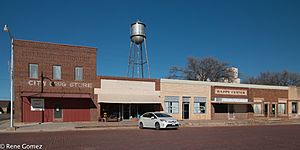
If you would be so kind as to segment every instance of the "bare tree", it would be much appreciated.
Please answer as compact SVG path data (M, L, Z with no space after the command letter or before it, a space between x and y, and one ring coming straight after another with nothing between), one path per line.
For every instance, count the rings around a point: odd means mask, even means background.
M245 82L242 83L255 84L271 85L288 86L292 85L296 86L300 86L300 74L286 71L283 71L279 72L261 72L259 76L255 77L250 77L243 81Z
M228 63L222 62L212 57L199 58L195 57L188 57L187 60L187 66L185 67L180 67L174 66L170 68L170 75L167 77L169 78L193 80L204 81L209 81L218 82L226 80L229 82L232 82L234 78L234 73L233 75L232 70L228 69Z

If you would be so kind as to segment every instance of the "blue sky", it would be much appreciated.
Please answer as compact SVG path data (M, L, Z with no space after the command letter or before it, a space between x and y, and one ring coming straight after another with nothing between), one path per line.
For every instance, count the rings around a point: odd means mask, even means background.
M158 0L146 1L142 0L136 1L87 1L37 1L28 1L6 0L0 2L0 25L2 30L4 24L8 24L12 33L17 39L21 39L68 44L90 46L98 48L97 59L97 75L126 76L129 45L130 24L138 19L144 22L147 26L146 30L151 74L151 78L162 78L167 76L171 65L184 66L186 62L186 57L191 56L202 57L211 56L237 67L244 76L254 76L263 71L277 71L286 70L294 72L300 72L300 1L294 0L198 0L191 1L187 0ZM10 58L10 47L8 33L0 31L0 99L9 99L9 77L8 62Z

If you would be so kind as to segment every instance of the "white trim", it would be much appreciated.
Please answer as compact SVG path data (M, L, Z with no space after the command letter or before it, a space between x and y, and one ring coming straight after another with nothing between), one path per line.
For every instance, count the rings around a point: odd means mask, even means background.
M287 86L274 86L264 85L246 84L228 83L217 82L213 82L197 81L185 80L167 79L161 79L161 83L179 84L184 84L201 85L217 86L232 87L249 88L266 89L274 89L283 90L287 90L290 88Z
M43 111L44 109L44 103L45 105L44 99L40 98L31 98L31 105L30 105L31 107L31 111ZM35 104L35 106L38 105L41 107L37 108L33 107L33 104Z
M224 102L222 103L226 102L241 103L248 103L249 102L248 99L240 98L214 98L212 102Z

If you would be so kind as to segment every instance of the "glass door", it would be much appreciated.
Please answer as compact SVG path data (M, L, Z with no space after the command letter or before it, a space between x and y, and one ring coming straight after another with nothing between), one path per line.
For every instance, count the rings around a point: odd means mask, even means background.
M269 115L269 105L270 104L266 103L264 105L264 114L267 118Z
M62 119L62 108L60 103L56 103L54 106L54 119L56 120L59 119L57 120Z
M296 102L292 102L292 114L297 114L298 112L298 103Z
M276 104L272 104L272 108L271 115L272 117L276 117L276 113L277 115L276 110Z
M189 102L184 102L183 105L183 119L189 119Z

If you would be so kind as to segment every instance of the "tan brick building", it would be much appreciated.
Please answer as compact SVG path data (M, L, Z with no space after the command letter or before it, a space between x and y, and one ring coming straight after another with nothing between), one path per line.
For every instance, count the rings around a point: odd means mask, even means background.
M199 120L211 120L211 101L210 103L211 95L211 88L209 85L201 84L202 82L195 81L179 80L161 79L161 92L160 96L164 112L171 114L174 117L180 120L182 119Z

